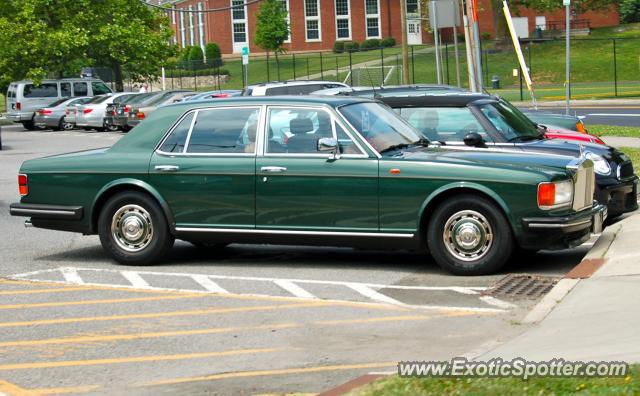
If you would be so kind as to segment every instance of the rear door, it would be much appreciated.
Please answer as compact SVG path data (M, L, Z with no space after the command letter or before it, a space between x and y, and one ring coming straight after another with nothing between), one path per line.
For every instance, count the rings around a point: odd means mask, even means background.
M32 111L34 112L39 109L45 107L59 98L59 87L57 82L44 82L38 86L32 83L27 83L22 86L22 98L19 100L21 104L21 111Z
M16 109L16 95L17 85L15 84L10 84L7 91L6 100L6 108L8 112L15 111Z

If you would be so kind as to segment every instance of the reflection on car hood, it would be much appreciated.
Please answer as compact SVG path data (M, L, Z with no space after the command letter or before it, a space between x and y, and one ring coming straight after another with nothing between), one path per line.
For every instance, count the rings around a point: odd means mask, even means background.
M573 141L568 141L561 139L542 139L523 143L519 145L521 149L528 151L572 156L576 157L580 155L581 147L586 152L591 152L601 156L608 161L616 164L629 161L621 152L614 148L609 146L594 143Z

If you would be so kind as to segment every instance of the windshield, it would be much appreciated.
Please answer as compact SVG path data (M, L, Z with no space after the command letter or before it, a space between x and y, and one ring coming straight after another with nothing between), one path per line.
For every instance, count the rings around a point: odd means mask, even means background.
M388 107L377 103L368 102L346 105L339 108L340 112L348 121L373 147L377 152L382 153L397 148L414 144L418 144L426 140L423 135L406 122Z
M508 141L527 140L539 139L542 135L535 125L518 110L513 107L502 102L499 102L478 106L482 112L504 138Z
M110 95L102 95L98 96L95 96L91 99L84 103L87 104L98 104L103 102L110 98Z

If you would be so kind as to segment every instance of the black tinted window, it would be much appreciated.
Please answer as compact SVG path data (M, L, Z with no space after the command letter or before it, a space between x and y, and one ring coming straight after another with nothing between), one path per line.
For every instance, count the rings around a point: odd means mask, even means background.
M67 82L62 82L64 83L60 83L60 89L62 98L63 97L67 97L67 98L72 96L71 88L71 84Z
M241 108L229 109L222 108L218 109L206 110L199 112L188 143L187 153L253 153L255 149L255 139L259 112L259 108Z
M167 139L164 142L159 150L167 153L179 153L183 151L188 133L190 128L194 113L190 113L184 118L182 120L171 133Z
M92 86L93 94L96 95L100 95L104 94L111 93L111 91L108 86L101 82L91 82Z
M23 95L26 98L33 98L54 97L58 97L58 88L56 83L45 83L39 86L36 86L32 84L27 84L24 86Z
M73 95L76 96L87 96L88 92L87 83L83 82L77 82L73 83Z

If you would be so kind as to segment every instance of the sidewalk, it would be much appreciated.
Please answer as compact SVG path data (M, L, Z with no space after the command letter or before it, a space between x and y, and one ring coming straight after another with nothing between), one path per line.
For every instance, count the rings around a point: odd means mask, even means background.
M637 242L640 231L640 213L637 213L607 228L586 257L592 259L605 258L605 263L589 278L580 280L575 286L555 307L551 313L539 323L516 338L477 358L483 360L498 357L505 359L521 357L531 360L548 360L554 358L563 358L567 360L621 360L631 363L640 361L640 247Z
M629 137L607 136L602 136L601 138L607 145L615 147L640 147L640 138Z

